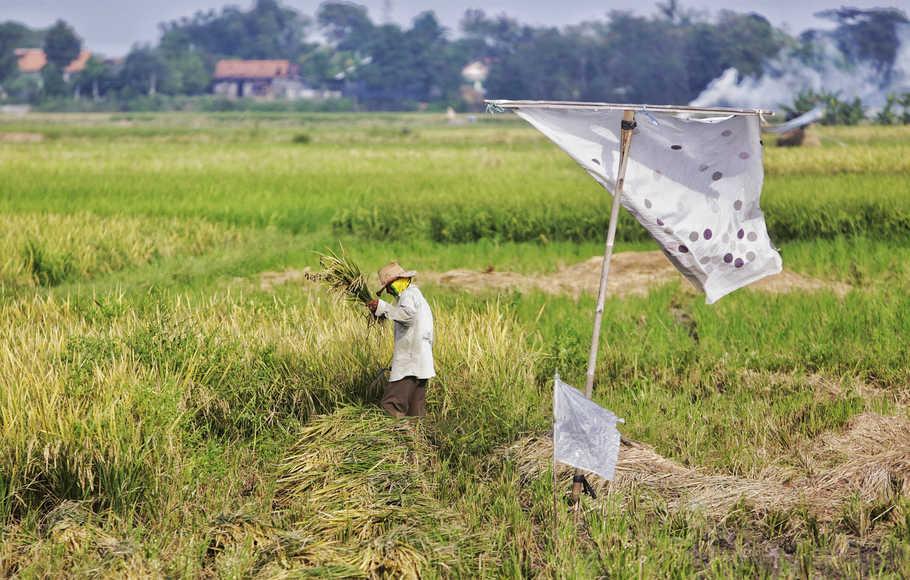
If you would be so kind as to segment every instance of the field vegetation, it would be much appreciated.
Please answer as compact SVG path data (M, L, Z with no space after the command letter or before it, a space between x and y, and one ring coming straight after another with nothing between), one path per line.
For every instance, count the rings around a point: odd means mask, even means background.
M849 291L738 292L710 307L676 281L641 296L608 299L595 399L626 419L620 469L613 485L597 481L598 499L585 498L577 528L565 500L568 471L553 472L548 459L552 373L578 385L583 379L594 298L511 292L466 293L441 284L421 284L436 312L438 375L428 390L429 418L415 426L379 414L377 373L391 355L389 325L366 325L361 312L295 272L318 268L319 254L340 246L368 273L392 259L424 272L463 268L545 273L600 253L610 198L547 140L508 116L454 126L433 115L46 115L0 122L0 571L0 576L445 577L886 576L910 575L910 179L910 130L903 127L821 128L822 147L795 150L766 147L765 213L788 270L849 286ZM655 249L638 225L623 216L619 251Z

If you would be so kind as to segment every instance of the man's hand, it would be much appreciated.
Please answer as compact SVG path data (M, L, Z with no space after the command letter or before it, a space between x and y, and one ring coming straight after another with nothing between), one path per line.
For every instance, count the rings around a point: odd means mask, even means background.
M366 304L366 306L374 315L376 314L376 310L378 306L378 299L374 299L372 300Z

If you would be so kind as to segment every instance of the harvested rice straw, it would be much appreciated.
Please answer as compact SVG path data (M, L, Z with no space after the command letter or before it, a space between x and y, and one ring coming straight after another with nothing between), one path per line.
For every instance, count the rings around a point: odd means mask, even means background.
M322 270L318 278L326 284L328 288L343 298L347 302L357 304L367 304L374 298L369 291L367 279L357 264L350 259L341 246L338 253L330 250L323 254L319 254L319 259ZM378 319L368 312L364 313L370 323L375 323Z
M317 542L342 546L348 551L321 564L337 563L352 567L366 578L475 577L485 541L469 529L459 513L439 500L438 482L433 475L437 470L435 450L420 425L392 419L376 408L342 407L330 414L314 418L300 430L298 440L278 467L279 473L274 501L275 514L283 520L297 522L299 529Z
M358 554L341 543L330 539L315 537L310 531L303 529L286 530L275 526L269 518L238 513L218 515L209 525L209 543L206 553L213 560L230 555L231 548L249 546L257 558L265 567L261 577L278 578L300 576L290 574L290 570L302 563L317 576L324 578L350 578L360 576L357 559ZM213 561L212 569L218 569Z
M620 491L636 485L642 485L655 491L674 508L695 508L712 515L722 515L739 502L744 501L755 510L761 512L773 509L784 509L805 505L817 512L824 511L824 506L804 490L786 485L779 481L750 479L731 476L707 474L678 464L660 455L646 445L624 440L619 457L613 489ZM539 476L546 468L552 456L552 438L548 435L525 438L499 450L495 455L499 460L508 459L514 461L522 480L529 481ZM601 496L609 491L609 483L591 475L592 484ZM567 485L571 478L571 468L560 466L558 475L563 485Z
M366 279L359 267L348 257L343 248L337 253L329 250L324 254L320 254L320 264L323 269L321 276L322 280L334 291L340 294L347 300L352 302L369 303L373 298L369 291Z

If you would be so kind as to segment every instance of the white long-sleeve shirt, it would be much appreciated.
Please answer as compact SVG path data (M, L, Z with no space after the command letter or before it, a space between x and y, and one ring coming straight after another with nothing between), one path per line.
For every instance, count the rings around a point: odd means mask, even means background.
M394 305L379 299L376 311L376 316L384 316L394 321L394 347L389 381L396 381L408 376L414 376L420 379L433 378L435 374L432 346L434 337L433 328L433 317L429 305L418 288L412 284L402 292Z

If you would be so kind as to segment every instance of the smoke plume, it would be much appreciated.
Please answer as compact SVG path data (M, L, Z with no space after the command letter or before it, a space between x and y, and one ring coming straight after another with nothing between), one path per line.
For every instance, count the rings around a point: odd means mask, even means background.
M764 64L764 73L759 77L742 77L735 68L728 69L706 87L691 104L701 106L776 107L791 104L799 93L807 91L833 93L840 99L850 101L859 97L864 105L872 109L881 108L889 94L899 94L910 92L910 23L895 23L893 30L897 43L892 62L883 62L851 54L849 41L844 41L842 27L830 32L813 32L805 35L799 45L785 50L775 58Z

